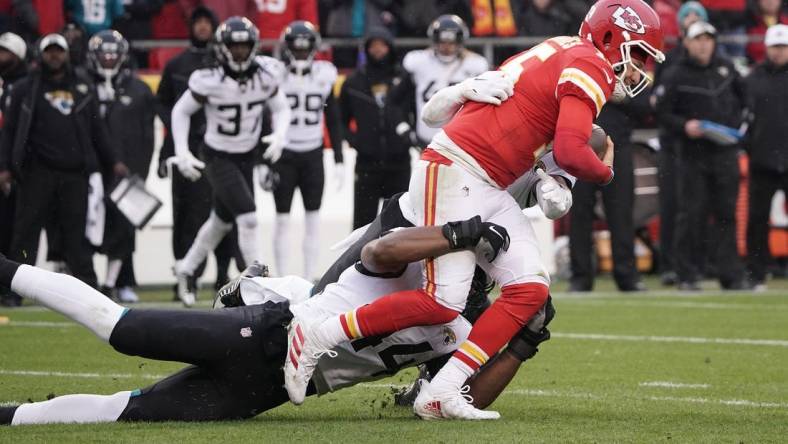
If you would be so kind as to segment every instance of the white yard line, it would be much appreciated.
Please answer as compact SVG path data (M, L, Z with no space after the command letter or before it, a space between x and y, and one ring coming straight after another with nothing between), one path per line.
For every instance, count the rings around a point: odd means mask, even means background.
M74 378L107 379L125 379L138 378L155 380L164 378L167 375L145 374L147 373L137 374L96 373L79 373L71 372L49 371L21 370L12 370L0 369L0 375L29 376L59 377Z
M609 304L618 306L672 308L687 308L710 309L735 310L763 310L767 311L782 310L788 310L788 304L756 304L734 303L701 302L683 301L654 301L632 300L602 299L595 299L583 300L579 299L572 299L570 303L596 305L604 305Z
M637 384L641 387L673 388L685 388L702 389L711 388L710 384L700 383L685 383L665 381L648 381Z
M78 327L79 325L73 322L59 322L37 321L15 321L12 319L6 324L0 324L0 327L29 327L52 328L63 328Z
M686 337L664 336L648 336L626 335L597 334L591 333L574 333L556 332L551 334L551 337L555 338L591 340L625 341L646 342L655 342L705 344L748 345L788 347L788 340L772 339L754 339L720 338Z
M717 404L729 406L739 406L759 408L775 408L784 409L788 408L788 403L763 402L759 401L743 400L734 399L732 400L694 397L654 396L641 397L633 397L636 399L655 401L681 402L705 404ZM600 399L616 399L621 398L634 399L627 396L613 396L607 395L601 396L593 393L573 392L562 392L551 390L517 389L504 391L502 395L549 397L599 400Z

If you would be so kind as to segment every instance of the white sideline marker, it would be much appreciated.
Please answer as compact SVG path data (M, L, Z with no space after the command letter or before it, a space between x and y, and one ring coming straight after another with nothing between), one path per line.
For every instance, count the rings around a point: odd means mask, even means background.
M702 389L706 389L712 387L708 384L700 383L682 383L666 381L648 381L637 384L641 387L647 387L670 388L685 388Z
M663 342L672 343L676 342L698 344L715 344L738 345L752 345L767 346L788 347L788 340L770 339L753 339L719 338L687 337L661 336L612 335L606 334L582 333L574 333L556 332L551 334L551 337L556 338L591 340L625 341L646 342Z

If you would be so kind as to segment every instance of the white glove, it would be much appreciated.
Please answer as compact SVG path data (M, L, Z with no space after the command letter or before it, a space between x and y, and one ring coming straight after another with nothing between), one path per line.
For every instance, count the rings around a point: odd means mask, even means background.
M475 77L467 79L459 84L462 97L471 101L480 102L499 105L513 95L514 89L514 81L509 75L502 71L487 71Z
M566 214L571 207L572 203L572 196L571 191L562 186L551 176L546 173L543 169L540 168L535 171L541 180L537 185L537 199L541 208L546 216L550 219L556 219L561 217Z
M257 179L258 183L263 190L269 192L273 191L277 186L279 182L279 177L278 173L271 168L265 164L260 164L255 166L255 172L257 175Z
M184 154L167 159L167 164L171 169L171 165L175 165L184 177L193 182L199 180L202 175L202 171L205 167L205 163L195 157L187 150Z
M333 176L333 185L336 192L340 191L344 187L345 177L345 169L343 163L335 163L334 167Z
M280 158L285 145L286 141L284 137L278 136L274 133L272 133L262 137L261 141L266 144L269 144L262 156L263 158L267 160L271 163L275 163Z

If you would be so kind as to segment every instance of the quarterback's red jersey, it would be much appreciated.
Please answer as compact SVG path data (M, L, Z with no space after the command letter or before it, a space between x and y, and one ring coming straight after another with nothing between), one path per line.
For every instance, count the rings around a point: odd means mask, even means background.
M474 158L490 177L501 187L506 187L532 167L535 160L535 152L554 138L561 99L568 96L577 97L591 109L594 116L598 115L614 87L615 77L611 66L590 42L576 37L557 37L548 40L507 60L499 69L513 76L516 80L513 96L498 106L468 101L443 129L452 141Z

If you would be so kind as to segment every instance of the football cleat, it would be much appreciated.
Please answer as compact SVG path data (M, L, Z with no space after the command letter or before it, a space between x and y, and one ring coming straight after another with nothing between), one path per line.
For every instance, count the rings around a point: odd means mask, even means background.
M422 419L427 420L453 419L472 420L495 420L500 418L500 413L493 411L488 411L475 408L472 404L473 398L468 394L470 387L466 385L456 392L433 393L434 390L429 382L423 381L421 385L421 389L414 403L414 413Z
M131 287L125 286L127 287L121 287L117 292L117 296L119 301L125 303L134 303L139 302L139 298L137 294L133 290Z
M265 277L269 276L269 270L267 266L257 261L255 261L240 273L241 275L231 280L225 284L218 290L214 301L213 308L245 306L245 303L242 298L241 291L241 283L244 278Z
M185 271L182 265L182 261L176 261L175 265L173 269L176 278L177 288L177 293L178 297L185 307L189 307L193 306L196 300L196 278L191 274Z
M322 337L319 327L322 321L307 325L299 316L295 316L288 327L288 349L284 367L284 375L285 387L292 404L299 405L303 403L309 382L319 360L324 354L332 358L337 356L337 353L329 348L327 339Z

